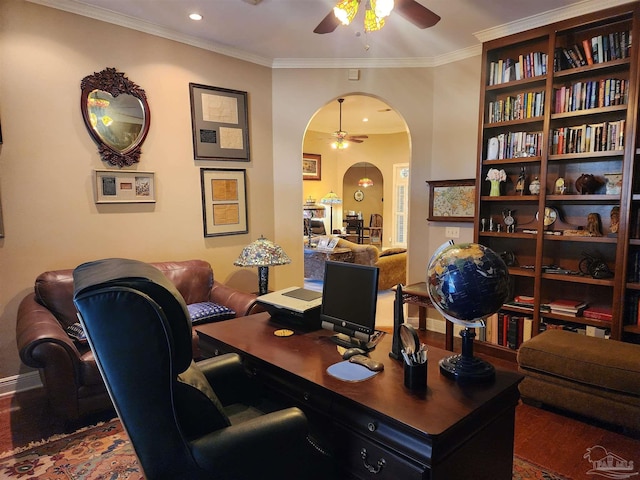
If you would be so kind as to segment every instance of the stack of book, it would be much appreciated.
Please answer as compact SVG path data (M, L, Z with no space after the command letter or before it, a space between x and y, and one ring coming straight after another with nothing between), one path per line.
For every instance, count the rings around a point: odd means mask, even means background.
M551 313L564 315L577 317L582 315L587 306L586 302L580 300L560 299L556 299L548 304Z

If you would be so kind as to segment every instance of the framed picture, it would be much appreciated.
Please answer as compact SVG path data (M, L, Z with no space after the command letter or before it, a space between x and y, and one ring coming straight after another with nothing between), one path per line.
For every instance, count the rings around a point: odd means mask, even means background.
M428 221L455 222L473 222L475 213L475 179L428 181L429 189L429 206Z
M95 203L101 204L106 203L155 203L155 180L153 172L128 171L100 170L95 170Z
M202 205L203 215L204 236L208 237L248 233L246 187L246 169L210 169L202 168L201 173Z
M195 160L217 160L250 161L249 146L248 109L246 92L189 83L190 93L194 156Z
M303 180L321 180L321 155L317 154L313 154L303 153L302 166L303 176Z

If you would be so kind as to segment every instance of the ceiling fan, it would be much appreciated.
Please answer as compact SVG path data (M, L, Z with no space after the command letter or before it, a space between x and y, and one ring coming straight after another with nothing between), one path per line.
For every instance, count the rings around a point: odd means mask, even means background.
M438 23L441 17L414 0L395 0L395 9L399 14L422 30L431 27ZM323 34L332 32L342 23L348 25L357 12L358 7L362 0L341 0L336 6L318 25L314 30L314 33ZM384 18L376 18L373 23L374 27L370 28L368 22L369 13L375 9L375 0L363 0L366 6L365 21L365 29L367 31L380 29L384 23ZM350 12L347 19L339 19L338 16L347 9ZM391 1L391 8L394 8L393 1Z
M350 135L345 131L342 130L342 105L344 101L344 98L338 98L339 106L339 130L334 132L331 136L335 137L335 141L331 144L332 148L337 149L343 149L348 147L348 142L363 143L364 139L368 139L368 135Z

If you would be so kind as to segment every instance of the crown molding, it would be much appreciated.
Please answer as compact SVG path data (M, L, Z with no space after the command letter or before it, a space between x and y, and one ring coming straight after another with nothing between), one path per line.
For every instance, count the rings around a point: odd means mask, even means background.
M345 59L335 58L320 58L306 59L284 58L275 58L271 66L275 69L298 69L307 68L311 69L316 68L320 69L341 68L426 68L435 67L472 57L481 55L483 47L479 44L435 57L397 58L369 58L365 59L357 58L349 58Z
M113 12L99 7L91 6L72 0L26 0L30 2L57 9L142 32L196 47L263 66L271 67L272 63L271 59L248 53L244 51L212 42L207 42L192 36L181 34L169 29L135 18Z
M577 17L624 4L634 3L635 0L586 0L555 9L505 24L497 26L474 33L474 36L482 43L504 37L513 34L565 20Z

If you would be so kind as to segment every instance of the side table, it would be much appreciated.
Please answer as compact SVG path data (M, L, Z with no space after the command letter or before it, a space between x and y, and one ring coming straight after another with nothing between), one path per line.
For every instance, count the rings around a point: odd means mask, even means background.
M403 298L403 302L407 304L418 305L419 325L419 330L426 330L427 307L434 307L427 291L426 282L420 282L402 287ZM445 336L445 349L449 351L453 351L453 324L445 319L445 327L446 331ZM396 290L397 286L392 289Z
M332 250L327 250L304 248L304 277L309 279L322 280L324 279L324 274L325 262L328 260L352 263L354 256L350 248L336 248Z

